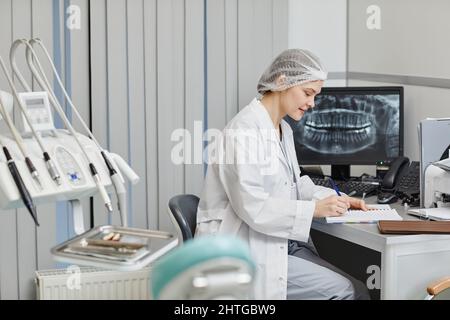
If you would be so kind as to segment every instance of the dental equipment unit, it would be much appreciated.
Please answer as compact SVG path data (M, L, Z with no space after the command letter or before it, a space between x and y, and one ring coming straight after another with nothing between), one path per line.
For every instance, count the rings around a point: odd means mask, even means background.
M0 145L4 154L4 160L0 156L0 209L13 209L26 206L37 226L39 226L35 207L40 204L59 201L70 201L73 211L73 224L76 237L54 247L51 251L56 261L123 270L136 270L145 266L178 245L177 237L167 232L129 228L127 222L127 201L124 175L131 184L138 183L139 177L121 156L107 151L102 147L84 121L66 90L45 45L38 39L18 39L12 43L9 57L13 74L25 91L18 91L4 62L0 56L0 66L7 79L12 95L6 92L0 91L0 120L4 120L10 133L0 133ZM108 212L114 211L108 193L116 192L121 222L121 226L98 226L86 231L83 219L83 211L80 199L100 194ZM39 47L50 65L54 78L64 95L65 100L80 123L86 135L76 132L63 110L33 46ZM35 92L24 78L16 63L16 51L22 44L25 48L25 58L32 75L42 91ZM52 108L60 117L66 129L58 129L54 127ZM14 99L22 115L13 123L10 114L13 113ZM105 240L107 235L113 233L115 237ZM23 174L28 168L29 174Z

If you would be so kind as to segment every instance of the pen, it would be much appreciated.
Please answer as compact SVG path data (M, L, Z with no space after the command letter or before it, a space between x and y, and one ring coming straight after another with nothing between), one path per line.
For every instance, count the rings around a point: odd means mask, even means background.
M338 196L341 196L341 194L336 184L333 180L333 179L329 177L330 178L328 178L332 187L336 192Z

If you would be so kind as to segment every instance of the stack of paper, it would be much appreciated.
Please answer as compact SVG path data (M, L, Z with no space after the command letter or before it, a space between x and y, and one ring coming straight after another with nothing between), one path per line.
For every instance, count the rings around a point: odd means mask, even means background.
M428 219L441 221L450 220L450 208L442 207L444 208L434 208L418 209L410 210L409 209L408 214Z
M389 205L374 205L370 206L368 211L358 210L348 210L347 213L337 217L327 217L326 220L327 223L373 223L377 222L381 220L403 220L401 216L397 212L395 209L391 209Z
M450 172L450 158L433 163L433 165L434 165L442 169Z

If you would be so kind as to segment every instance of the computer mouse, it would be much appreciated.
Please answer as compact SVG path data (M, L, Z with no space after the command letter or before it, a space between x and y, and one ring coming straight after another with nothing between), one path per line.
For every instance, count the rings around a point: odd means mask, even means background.
M395 202L399 199L398 198L395 194L389 193L379 193L377 199L378 204L390 204Z

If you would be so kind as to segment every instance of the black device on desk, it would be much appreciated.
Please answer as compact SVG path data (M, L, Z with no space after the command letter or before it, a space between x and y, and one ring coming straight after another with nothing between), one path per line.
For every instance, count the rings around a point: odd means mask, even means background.
M377 193L379 186L378 182L369 182L353 180L345 181L341 181L337 180L335 182L339 189L341 191L349 196L362 197L368 197ZM325 177L320 177L310 176L311 180L313 181L315 185L324 186L324 187L333 188L329 180Z
M381 180L383 180L383 179L387 172L388 172L391 161L386 161L380 160L376 162L376 177Z
M384 204L396 202L400 197L400 199L412 206L416 206L418 205L420 190L420 162L416 161L410 162L407 157L399 157L391 163L389 170L384 177L381 186L381 191L378 195L378 203Z

